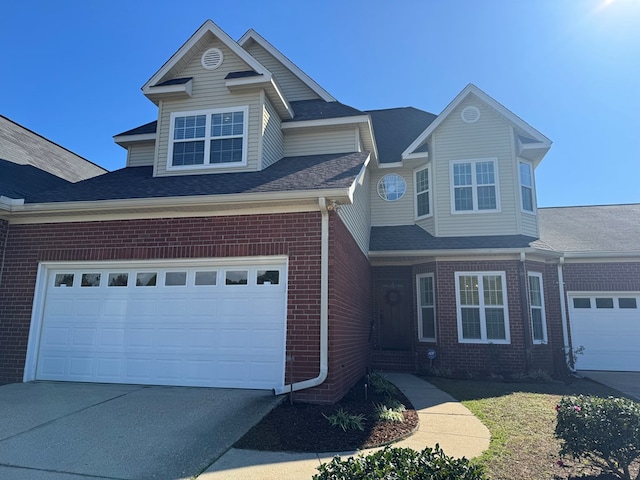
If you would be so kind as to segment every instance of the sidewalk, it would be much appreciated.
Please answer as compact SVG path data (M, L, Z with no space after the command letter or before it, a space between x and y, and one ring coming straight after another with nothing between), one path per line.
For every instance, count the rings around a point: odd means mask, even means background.
M409 437L393 445L395 447L411 448L419 451L427 447L433 447L437 442L448 456L472 458L480 454L489 447L490 434L487 428L465 407L452 397L425 381L411 374L386 374L387 378L399 388L411 402L419 416L419 429ZM230 449L197 479L202 480L310 480L317 471L318 466L329 461L336 455L347 456L375 451L365 450L361 452L305 453L270 452Z

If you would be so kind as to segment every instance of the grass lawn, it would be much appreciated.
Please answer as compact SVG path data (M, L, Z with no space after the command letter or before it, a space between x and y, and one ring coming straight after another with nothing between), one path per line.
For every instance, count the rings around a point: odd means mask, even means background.
M584 469L570 459L564 459L564 467L558 466L560 442L555 437L556 413L554 408L562 396L581 394L599 396L621 396L619 392L586 379L577 379L569 383L508 383L474 380L454 380L429 377L428 381L461 401L468 408L487 426L491 433L491 447L475 461L485 466L488 477L492 480L528 479L532 480L569 479L597 473Z

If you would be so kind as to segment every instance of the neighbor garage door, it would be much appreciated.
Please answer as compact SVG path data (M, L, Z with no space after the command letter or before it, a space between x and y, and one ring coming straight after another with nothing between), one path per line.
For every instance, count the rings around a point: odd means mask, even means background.
M574 348L584 345L584 353L577 356L576 368L580 370L640 371L640 293L636 292L620 294L615 294L603 292L597 293L590 293L586 294L576 293L569 293L569 300L570 318L572 339Z
M226 264L214 263L190 264L84 265L80 268L46 268L43 274L46 285L42 290L40 336L37 347L35 378L45 380L250 388L272 388L284 384L286 296L286 269L284 260L258 263L240 262Z

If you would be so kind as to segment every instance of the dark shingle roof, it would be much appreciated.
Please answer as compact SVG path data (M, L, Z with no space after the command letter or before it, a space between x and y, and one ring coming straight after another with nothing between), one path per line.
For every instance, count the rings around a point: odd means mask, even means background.
M140 134L152 134L156 133L157 125L157 121L153 121L148 123L130 130L120 133L114 136L142 135Z
M189 82L194 77L186 77L182 78L176 78L168 80L167 80L156 85L154 86L158 87L161 86L178 85L185 84Z
M30 165L23 165L0 159L0 195L15 199L20 199L31 194L72 184L68 181Z
M371 228L370 245L370 251L401 251L475 249L486 249L527 248L537 239L528 236L518 235L474 236L460 237L434 237L417 225L404 225L402 226L380 226Z
M264 170L255 172L222 173L195 175L184 175L164 177L152 177L152 167L129 167L63 188L31 195L26 198L26 203L35 203L106 200L119 199L208 195L239 194L344 188L351 186L369 155L366 151L347 154L334 154L284 158Z
M388 109L367 111L371 117L378 151L379 163L385 163L400 162L402 153L438 116L412 107Z
M588 206L542 208L538 209L540 236L541 240L548 244L556 250L564 252L640 252L640 204Z
M226 79L243 78L257 76L261 76L263 75L259 73L252 70L248 71L245 71L231 72L224 78Z
M295 115L294 119L286 121L303 121L353 116L366 115L366 113L336 101L332 102L328 102L323 100L302 100L300 101L291 101L290 103L293 109Z

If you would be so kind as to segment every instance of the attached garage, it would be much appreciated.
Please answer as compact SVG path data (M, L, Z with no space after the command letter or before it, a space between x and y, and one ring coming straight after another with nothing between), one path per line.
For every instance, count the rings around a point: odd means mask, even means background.
M636 371L640 371L640 292L613 293L607 292L591 292L587 293L571 292L568 295L572 341L574 349L583 346L585 352L577 357L576 367L580 370Z
M286 257L262 257L256 258L219 260L84 264L41 264L29 342L25 379L90 382L269 389L284 385L286 321Z

